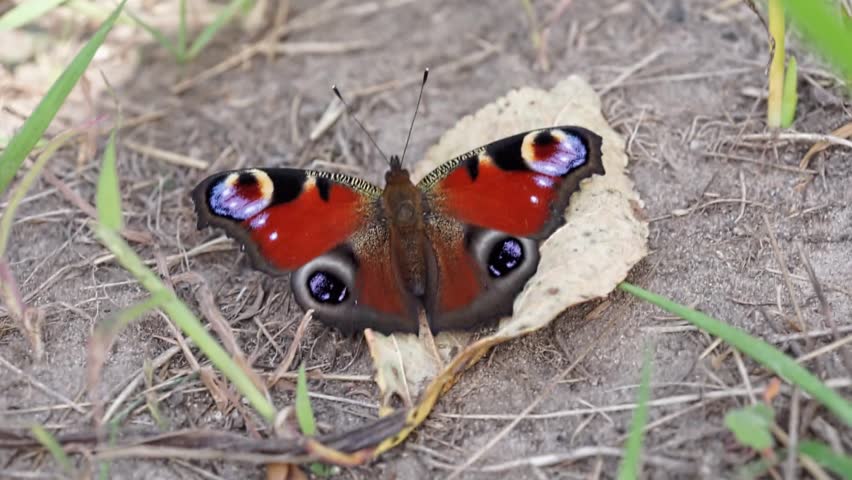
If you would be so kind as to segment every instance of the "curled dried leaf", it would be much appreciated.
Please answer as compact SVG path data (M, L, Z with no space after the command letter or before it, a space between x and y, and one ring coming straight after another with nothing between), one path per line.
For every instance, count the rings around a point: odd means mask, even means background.
M816 154L826 149L832 145L830 142L818 142L811 147L805 154L800 162L799 167L804 170L808 168L811 160ZM852 121L831 132L831 136L842 138L848 138L852 137Z

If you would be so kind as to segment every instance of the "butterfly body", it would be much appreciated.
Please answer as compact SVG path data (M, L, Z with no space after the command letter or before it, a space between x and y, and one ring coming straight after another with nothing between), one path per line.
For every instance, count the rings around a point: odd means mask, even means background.
M386 186L382 194L381 207L381 216L387 220L392 264L396 265L400 282L406 290L415 296L420 297L426 293L426 259L428 252L424 214L425 201L422 193L412 182L408 171L401 168L400 158L393 156L390 161L390 169L385 176Z
M397 157L392 157L383 190L359 178L336 173L280 168L239 170L215 174L201 182L193 192L200 227L210 224L221 227L243 244L256 267L273 274L291 272L291 287L298 303L305 309L313 308L319 319L346 332L370 328L386 333L395 331L416 332L423 312L432 330L468 329L510 313L514 298L538 267L538 244L562 224L565 207L583 179L604 173L600 150L601 140L594 132L577 127L556 127L519 134L479 148L448 161L415 184Z

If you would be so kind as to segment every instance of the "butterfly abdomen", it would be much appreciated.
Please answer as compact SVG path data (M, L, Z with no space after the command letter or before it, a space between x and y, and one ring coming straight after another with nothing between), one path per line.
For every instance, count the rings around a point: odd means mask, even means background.
M387 184L382 195L382 211L388 224L391 262L401 283L410 294L416 297L421 297L426 293L427 285L426 244L427 240L424 223L424 201L422 193L411 181L407 171L392 167L386 177Z

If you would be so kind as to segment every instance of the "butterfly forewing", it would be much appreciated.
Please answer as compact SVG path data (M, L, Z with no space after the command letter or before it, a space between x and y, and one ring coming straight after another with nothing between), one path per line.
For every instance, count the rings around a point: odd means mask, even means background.
M562 223L562 214L572 193L578 189L580 181L594 174L604 175L600 152L601 138L589 130L577 127L555 127L520 134L500 140L457 157L436 169L419 182L418 186L426 192L432 206L442 213L466 223L531 238L545 238Z

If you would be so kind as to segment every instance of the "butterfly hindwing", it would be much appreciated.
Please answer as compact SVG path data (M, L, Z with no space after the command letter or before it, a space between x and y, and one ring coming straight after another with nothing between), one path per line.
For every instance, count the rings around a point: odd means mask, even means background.
M292 272L291 285L298 303L305 309L315 309L318 319L348 332L370 327L383 331L399 330L416 331L416 313L413 301L398 285L387 268L379 268L387 257L387 234L382 232L382 222L377 221L377 202L382 190L365 181L345 175L285 168L231 170L213 175L200 183L192 193L201 228L209 224L225 229L228 234L241 242L256 267L274 275Z
M424 303L432 331L470 329L483 323L511 313L515 296L535 272L538 264L539 256L537 241L531 239L511 236L501 232L465 225L449 217L431 218L429 232L434 258L434 268L430 273L431 287ZM445 232L454 230L459 233L449 238Z
M425 302L433 330L470 328L484 321L509 313L515 296L535 272L538 264L538 242L546 238L563 223L563 213L572 194L577 191L582 180L595 174L604 175L601 153L601 137L588 130L577 127L555 127L523 133L502 139L452 159L423 178L417 185L423 190L429 206L427 217L428 233L435 259L435 271L430 276L432 297Z

